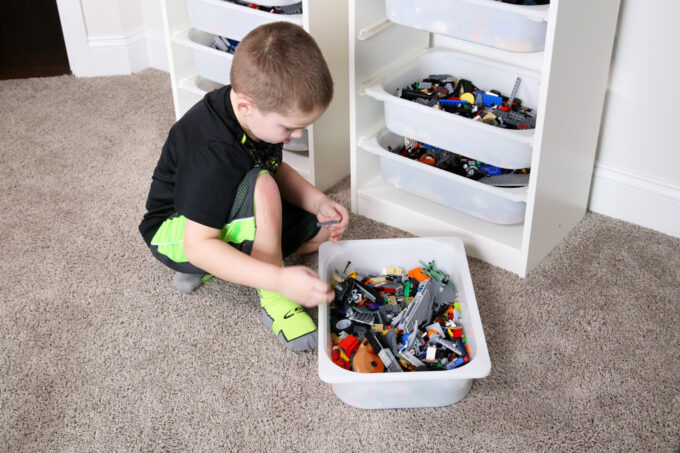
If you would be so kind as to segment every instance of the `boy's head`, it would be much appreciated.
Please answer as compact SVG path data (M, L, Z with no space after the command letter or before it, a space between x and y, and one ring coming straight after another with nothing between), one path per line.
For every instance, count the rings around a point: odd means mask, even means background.
M270 142L285 142L291 137L301 136L303 129L314 121L326 110L333 96L333 82L328 67L318 46L312 37L302 27L286 22L276 22L258 27L249 32L238 45L234 54L230 75L235 109L240 120L247 122L244 126L258 138Z

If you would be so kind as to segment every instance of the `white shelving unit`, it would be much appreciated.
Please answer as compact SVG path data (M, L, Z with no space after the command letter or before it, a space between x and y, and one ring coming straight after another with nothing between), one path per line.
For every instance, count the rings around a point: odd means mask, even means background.
M408 6L413 8L413 19L405 13L412 26L401 25L388 20L385 3L407 0L349 0L350 82L350 130L352 211L421 236L457 236L463 239L468 254L523 276L538 264L572 229L583 217L586 211L620 0L552 0L550 6L528 7L505 4L487 0L448 0L433 4L431 0L413 0ZM381 175L379 156L363 148L361 144L387 126L384 103L368 95L375 83L401 70L432 47L459 51L512 71L533 71L537 76L535 105L529 105L537 110L536 128L529 132L531 155L530 161L531 173L524 197L526 207L523 222L511 224L494 223L398 189ZM479 8L476 18L488 13L497 19L514 8L536 8L540 15L529 20L547 21L543 50L528 52L505 50L502 37L494 37L501 45L492 47L442 34L438 19L457 12L445 9L449 1L459 13L462 8ZM487 90L496 88L509 95L509 87L481 87ZM469 124L483 132L492 125ZM456 68L443 68L438 73L456 73ZM427 14L438 15L429 22L423 19ZM414 111L422 112L422 106L413 103Z
M283 160L297 170L302 176L321 190L326 190L349 174L349 115L347 94L348 90L348 73L347 4L341 1L325 0L302 0L303 13L298 15L281 15L260 11L220 0L161 0L176 118L178 119L208 92L229 83L229 69L232 55L208 47L216 34L240 41L248 31L264 23L280 20L286 20L300 25L314 37L323 52L334 80L334 97L328 109L321 118L307 129L308 143L307 150L288 151L284 149ZM292 4L294 0L272 0L266 4L274 6ZM197 8L204 12L199 21L194 9L193 22L190 7Z

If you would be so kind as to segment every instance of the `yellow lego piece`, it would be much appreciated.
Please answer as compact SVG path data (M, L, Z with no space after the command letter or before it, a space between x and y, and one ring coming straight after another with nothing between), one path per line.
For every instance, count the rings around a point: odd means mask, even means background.
M372 285L376 285L387 282L387 279L384 277L374 277L369 280Z
M399 267L395 266L387 266L385 269L385 274L392 275L399 275L403 274L403 269Z

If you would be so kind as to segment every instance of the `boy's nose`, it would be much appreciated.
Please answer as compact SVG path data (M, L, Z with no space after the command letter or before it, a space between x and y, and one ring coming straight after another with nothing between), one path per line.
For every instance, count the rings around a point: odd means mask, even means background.
M295 129L290 135L291 138L300 138L302 137L303 129Z

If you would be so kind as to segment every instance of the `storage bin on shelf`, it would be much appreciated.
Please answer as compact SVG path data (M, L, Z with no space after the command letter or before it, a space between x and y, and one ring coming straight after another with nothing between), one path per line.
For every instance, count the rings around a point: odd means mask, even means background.
M396 90L426 78L432 74L448 74L470 80L483 91L495 89L508 96L512 91L517 77L522 77L516 97L521 99L524 106L535 109L538 103L540 75L535 71L498 62L462 52L436 47L426 50L390 74L363 88L365 94L384 103L385 123L392 132L444 149L503 168L513 169L530 167L534 129L518 130L503 129L396 97Z
M409 269L420 266L420 259L427 262L435 260L437 268L449 275L458 293L458 300L462 305L462 324L472 359L465 366L445 371L392 372L378 373L359 373L343 369L331 361L330 316L329 307L324 304L319 307L318 332L319 375L322 380L332 385L333 392L344 402L355 407L368 409L447 406L462 400L470 390L473 379L485 377L489 373L491 364L463 244L460 239L453 237L339 241L334 244L329 242L322 244L319 250L319 276L330 281L334 269L344 269L349 260L353 268L379 271L387 266L394 265Z
M295 152L304 152L309 151L308 129L304 129L301 138L292 138L289 143L283 145L283 149L288 151Z
M193 93L199 96L203 97L205 94L221 87L224 85L207 79L202 78L201 76L195 75L179 82L179 86L180 88Z
M288 21L303 26L302 14L291 15L275 14L250 8L221 0L187 0L187 4L192 27L217 35L224 36L240 41L249 31L258 26L268 23L280 21ZM299 2L284 0L270 0L268 6L279 6L293 4Z
M396 148L404 143L404 138L384 129L369 138L360 141L359 146L366 151L379 156L382 180L397 188L429 200L496 224L514 224L523 222L526 208L526 187L505 188L492 186L389 152L388 147Z
M296 4L301 2L301 0L261 0L263 1L252 2L250 3L256 4L262 6L272 7L285 6Z
M547 14L549 5L530 6L509 4L491 0L385 0L387 18L395 23L493 47L514 52L536 52L544 50L547 27Z
M213 42L214 36L208 33L194 29L189 29L177 34L174 39L176 43L192 49L196 71L203 78L225 85L229 83L230 71L233 55L210 47L210 44Z

